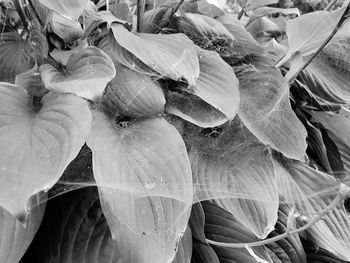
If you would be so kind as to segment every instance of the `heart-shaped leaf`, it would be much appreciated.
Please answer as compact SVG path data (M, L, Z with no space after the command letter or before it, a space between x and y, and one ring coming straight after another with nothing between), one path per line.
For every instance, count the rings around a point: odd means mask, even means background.
M197 51L192 41L182 34L159 35L143 33L135 34L130 32L120 24L114 23L111 27L116 41L125 49L130 52L136 57L148 66L159 73L163 76L176 80L184 79L191 85L195 85L197 79L199 75L199 64L197 56Z
M103 210L115 240L128 239L127 249L123 253L123 257L129 257L129 249L133 249L134 257L146 262L169 262L174 258L177 245L187 225L193 197L192 174L184 143L174 127L161 118L147 119L140 119L125 125L117 127L112 119L107 118L103 113L94 111L93 123L91 132L87 142L93 153L93 166L94 174L99 190ZM128 262L137 262L133 260L129 261L124 259Z
M231 122L220 127L212 129L201 129L197 127L188 125L188 129L184 136L189 148L189 155L191 163L196 193L198 200L206 200L215 199L217 203L233 214L235 218L259 237L265 238L272 229L277 219L278 201L277 184L275 180L275 174L273 162L267 148L258 141L244 126L237 117Z
M198 51L200 70L200 74L195 85L189 87L186 91L199 97L212 106L226 115L229 120L234 118L238 109L240 101L240 97L238 85L239 85L238 80L232 68L224 61L220 57L216 52L199 49Z
M73 0L75 1L67 0L62 0L58 1L54 0L39 0L40 2L52 10L64 16L67 16L75 20L77 20L84 10L88 4L88 0Z
M203 202L202 204L205 215L205 233L208 239L219 242L238 243L246 243L258 241L258 239L250 230L245 227L229 213L220 207L210 202ZM213 247L221 262L225 262L232 263L237 262L254 263L259 261L249 253L246 249L242 248L237 249L214 246ZM258 259L259 258L260 262L272 262L270 257L264 246L260 246L252 249Z
M108 82L115 77L116 71L113 62L110 57L101 50L95 47L91 46L90 47L83 49L69 58L64 72L61 71L49 64L42 65L40 68L42 78L47 89L63 93L71 93L90 100L96 100L100 99Z
M171 114L175 115L198 126L206 128L218 126L223 124L228 121L228 118L222 113L198 97L194 95L188 94L183 94L176 92L168 91L166 96L167 100L165 108L165 112Z
M1 262L6 263L12 263L19 262L31 243L35 235L38 230L42 220L45 210L45 197L33 196L33 206L29 214L27 222L25 227L12 215L9 212L2 208L0 208L0 250L0 254Z
M269 145L282 153L289 158L304 160L304 156L306 149L306 130L293 111L289 101L289 89L288 84L278 70L270 68L263 70L246 70L237 75L239 79L240 83L241 104L239 110L239 115L243 122L253 134L265 144Z
M27 202L32 195L41 190L46 190L53 186L62 174L68 164L75 158L88 135L90 127L91 115L87 102L76 96L57 94L50 92L42 98L42 107L37 113L33 110L28 94L24 88L6 83L0 83L0 90L0 162L1 166L0 173L0 205L18 218L24 221L27 214Z
M149 77L132 70L120 64L116 66L116 76L106 89L102 99L102 103L107 112L114 114L118 112L125 115L136 117L144 117L157 116L164 113L165 97L162 89L160 85Z

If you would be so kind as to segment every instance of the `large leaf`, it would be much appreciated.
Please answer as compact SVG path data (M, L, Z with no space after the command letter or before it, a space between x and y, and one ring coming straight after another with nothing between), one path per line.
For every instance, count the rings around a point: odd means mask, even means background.
M68 60L65 71L61 71L55 67L49 64L46 64L40 67L41 75L47 89L63 93L71 93L90 100L96 100L100 99L108 82L115 77L116 71L113 62L110 57L101 50L95 47L91 46L72 55Z
M58 1L54 0L39 0L40 2L52 10L64 16L67 16L73 19L77 20L80 15L81 15L88 4L88 0L73 0L75 1L67 0L62 0Z
M185 232L178 247L178 249L175 257L172 263L191 263L192 251L192 235L190 227L187 227Z
M6 32L1 34L0 49L0 81L13 81L16 75L24 72L32 68L35 64L35 59L40 60L40 58L46 56L48 51L48 45L46 40L44 36L39 32L33 31L32 36L26 39L22 39L17 32Z
M281 162L275 162L279 177L278 182L280 194L284 197L284 201L294 206L299 215L299 220L303 222L312 220L312 218L323 211L326 207L335 197L339 188L339 183L335 178L327 174L312 168L303 163L296 161L284 160ZM336 208L325 214L323 218L306 230L309 239L319 246L325 248L344 260L350 260L350 219L347 214L343 204L338 204Z
M125 115L137 117L148 116L156 116L164 113L165 97L162 89L160 85L149 77L132 70L120 64L115 67L117 71L116 76L106 89L102 99L103 105L109 113L115 114L118 112Z
M2 208L0 208L0 257L2 263L15 263L19 262L31 243L41 223L44 214L45 208L45 203L39 203L44 201L44 196L42 199L38 196L33 196L33 208L30 213L28 217L27 223L25 227L12 215L9 212Z
M237 117L233 121L218 128L201 130L200 128L188 125L187 133L183 134L189 147L189 155L192 167L197 198L200 200L206 200L215 199L217 203L232 213L237 220L259 237L265 238L272 229L277 219L278 201L278 193L273 162L267 148L258 141L244 126Z
M53 186L62 174L68 164L75 158L88 135L90 127L91 115L87 102L76 96L57 94L50 92L42 98L42 107L38 113L34 111L27 93L24 88L6 83L0 83L0 162L1 166L0 177L0 204L12 214L24 221L27 214L27 202L32 195L41 190L46 190Z
M334 40L327 46L321 52L305 70L305 74L303 75L303 79L312 93L328 101L335 103L350 103L350 89L348 85L350 79L349 75L350 63L350 37L342 39L339 38Z
M142 33L136 34L130 32L125 28L122 25L114 23L111 27L116 41L125 49L131 53L148 66L159 73L163 76L176 80L184 79L191 85L195 85L197 79L199 75L199 64L197 56L197 51L192 41L182 34L159 35Z
M177 92L168 91L166 96L167 100L165 108L165 112L171 114L175 115L198 126L206 128L218 126L223 124L228 121L228 118L222 113L198 97L187 93L182 94Z
M308 243L304 245L307 256L308 263L345 263L348 262L338 258L328 251L322 248L313 245L312 242L308 242Z
M161 118L135 120L123 128L115 125L114 120L107 118L103 113L94 111L92 130L87 142L93 153L93 164L94 174L100 193L103 210L115 240L126 238L129 243L127 249L122 253L126 262L170 262L174 257L178 242L186 228L193 197L192 175L184 143L174 127ZM126 260L130 255L129 250L132 249L134 260Z
M245 4L244 9L246 11L250 11L267 5L274 4L278 3L278 0L247 0Z
M208 239L219 242L238 243L246 243L258 241L258 239L250 230L245 227L229 213L213 203L207 202L203 202L202 204L205 215L205 233ZM237 248L237 249L214 246L213 247L221 262L233 263L238 262L252 263L259 262L272 262L270 257L264 246L260 246L252 249L257 258L253 257L245 248Z
M68 42L72 42L79 39L80 38L84 35L84 32L79 22L71 18L61 14L53 12L51 19L51 25L53 32L63 40L63 41Z
M224 15L224 11L215 5L209 3L205 0L201 0L194 2L186 1L182 4L181 8L187 13L196 13L200 14L214 18Z
M295 159L304 160L304 156L306 148L306 130L293 111L289 101L289 89L288 84L284 79L279 71L268 68L264 70L246 70L237 75L240 81L241 104L239 110L239 115L245 125L249 128L252 133L264 143L283 153L287 157Z

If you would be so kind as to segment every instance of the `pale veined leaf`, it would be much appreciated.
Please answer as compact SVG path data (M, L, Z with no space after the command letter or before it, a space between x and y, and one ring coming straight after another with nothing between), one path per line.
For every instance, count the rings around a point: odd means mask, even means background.
M226 115L229 120L233 119L237 112L240 103L239 84L233 69L215 52L198 49L198 57L200 68L200 73L196 83L194 86L189 86L185 91L199 97L212 106Z
M189 226L187 226L186 230L181 240L175 257L172 263L191 263L192 253L192 234L191 230Z
M55 12L67 17L67 16L75 20L77 20L87 6L88 4L88 0L73 0L75 1L67 0L62 0L58 1L54 0L39 0L40 2Z
M237 75L240 81L241 104L239 110L239 115L243 122L253 134L265 144L269 145L282 153L286 156L294 159L303 160L307 146L306 141L306 130L293 111L289 101L289 88L287 83L279 71L271 68L263 70L246 70Z
M289 15L293 15L300 16L300 12L298 8L279 8L269 7L263 6L265 7L261 7L253 11L251 17L250 15L249 23L260 17L267 16L267 15L280 14L287 16Z
M0 39L0 81L9 81L13 82L16 75L24 72L32 68L35 64L35 60L41 60L41 58L46 56L48 51L48 45L45 37L41 33L37 31L33 31L32 35L26 39L22 39L17 32L6 32L1 34Z
M155 34L162 31L162 29L168 25L172 21L171 18L172 10L173 9L164 7L162 8L156 8L149 10L144 13L143 20L142 22L140 31L143 33L153 33Z
M132 70L120 64L116 66L116 76L107 87L102 99L102 105L107 111L113 114L119 113L134 117L153 117L164 114L165 97L162 89L160 85L149 77Z
M0 207L0 257L2 263L15 263L19 262L31 243L35 235L38 230L42 220L45 210L45 196L41 197L37 196L33 196L33 208L29 214L27 222L25 227L12 215L7 211Z
M247 12L267 5L274 4L278 3L278 0L247 0L245 6L244 5L244 10L247 11Z
M281 262L294 262L305 263L307 262L306 255L301 242L299 235L291 235L283 239L266 245ZM269 234L268 238L272 238L278 236L287 232L287 228L290 232L294 229L288 229L288 221L291 210L288 205L287 205L282 202L279 207L278 214L278 221L276 222L275 229Z
M224 25L217 20L213 18L204 15L191 13L186 13L179 17L177 23L178 30L183 33L187 35L195 44L202 48L206 50L210 50L215 51L221 55L226 56L230 56L233 52L233 44L234 38L232 34L228 31Z
M71 18L58 13L53 12L51 19L51 25L53 32L63 40L66 42L68 42L76 40L80 38L84 35L84 32L79 22Z
M40 67L41 75L44 83L47 89L62 93L71 93L90 100L99 100L103 93L108 82L112 80L115 76L116 72L113 62L110 57L101 50L95 47L91 46L72 55L68 60L65 71L63 72L49 64L45 64Z
M131 261L125 260L125 262L171 262L175 256L176 247L186 228L190 213L193 196L192 175L186 149L181 137L174 127L161 118L135 120L127 125L117 126L114 121L98 111L94 111L91 132L87 142L93 153L93 168L101 199L102 208L112 232L113 239L127 238L128 242L123 244L129 249L133 248L134 257L140 261ZM131 256L127 249L123 254L123 257Z
M304 246L307 257L307 262L310 263L346 263L348 262L337 257L336 256L325 249L319 247L314 245L312 242L307 242L309 243L304 242Z
M261 238L265 238L272 229L277 219L278 201L278 193L273 162L268 149L255 138L244 126L238 118L236 118L229 123L219 127L211 129L202 129L188 124L184 136L188 145L195 189L198 200L209 200L213 199L219 204L234 215L235 218L256 235Z
M176 80L186 80L191 85L195 85L197 79L199 75L199 65L196 48L192 41L182 34L157 35L153 34L141 33L135 34L130 32L125 28L122 25L114 23L111 27L116 41L123 47L148 66L159 73L163 76Z
M243 57L250 54L255 53L263 53L264 49L260 45L252 36L238 19L232 15L222 15L218 19L228 30L234 37L233 44L233 48L236 55Z
M205 215L205 233L206 237L214 241L232 243L247 243L257 241L259 240L252 232L238 221L228 212L211 202L203 202L202 204ZM252 256L246 249L242 248L237 249L213 246L213 248L218 256L220 262L235 262L256 263L256 262L273 263L267 251L264 246L261 246L251 249Z
M196 13L200 14L214 18L216 18L225 14L223 10L216 6L207 2L206 0L200 0L195 2L185 1L181 6L182 10L183 10L187 13Z
M293 19L287 21L286 33L288 37L289 50L285 57L279 63L281 66L296 54L301 54L302 56L306 56L311 55L319 49L335 28L341 17L345 11L349 1L343 4L343 7L335 11L319 11L308 13Z
M300 216L296 218L301 222L306 223L323 211L334 199L339 189L339 183L335 178L327 174L312 168L301 162L282 159L275 163L278 174L278 184L280 193L283 197L283 200L287 203L295 206ZM344 260L350 260L350 219L344 208L343 204L339 204L335 209L325 214L323 218L306 230L307 234L307 238L312 240L315 244L328 250Z
M28 201L31 196L41 190L47 190L53 186L60 177L69 163L75 158L88 135L91 123L91 115L89 107L86 101L78 97L67 94L57 94L50 92L42 98L42 107L37 113L33 108L27 92L24 88L6 83L0 83L0 152L0 188L0 204L12 214L24 222L28 213Z
M312 93L330 102L346 104L350 103L350 89L348 84L350 80L350 37L346 38L339 38L335 39L327 46L321 52L308 66L305 70L303 79Z
M175 115L198 126L206 128L209 127L213 127L221 125L228 121L228 118L222 113L198 97L194 95L188 94L182 94L177 92L168 91L166 94L166 102L165 111L166 113Z

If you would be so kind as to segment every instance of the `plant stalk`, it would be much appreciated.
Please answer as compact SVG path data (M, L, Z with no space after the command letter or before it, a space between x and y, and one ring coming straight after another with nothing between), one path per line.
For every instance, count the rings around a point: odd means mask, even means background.
M171 17L175 15L175 14L179 9L184 2L184 0L180 0L178 4L176 6L172 11L170 17L171 15Z
M141 31L141 28L144 14L145 10L145 0L137 0L137 26L136 31L139 32Z
M22 5L21 0L14 0L14 5L19 16L23 24L25 31L29 34L30 32L31 24L26 15L24 10L23 9Z
M33 12L41 27L43 28L45 27L44 23L41 18L38 11L37 11L36 7L33 2L32 0L28 0L30 6Z
M337 1L338 0L332 0L324 9L324 11L330 11L331 9Z

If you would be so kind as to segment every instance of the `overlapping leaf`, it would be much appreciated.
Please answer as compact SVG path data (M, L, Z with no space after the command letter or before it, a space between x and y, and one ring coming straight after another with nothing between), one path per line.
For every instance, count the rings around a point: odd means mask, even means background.
M221 125L228 121L228 117L198 97L194 95L188 94L182 94L177 92L167 91L167 100L165 108L165 112L175 115L198 126L206 128L209 127L213 127Z
M41 190L46 190L53 186L62 174L68 164L75 158L88 135L90 127L91 115L87 102L76 96L49 93L42 98L42 107L39 112L35 112L32 107L27 93L24 88L6 83L0 83L0 152L0 162L1 166L0 177L0 204L12 214L24 221L27 214L27 202L32 195Z
M315 214L321 213L326 207L335 197L339 188L339 184L335 178L325 173L316 170L303 163L296 161L288 161L284 160L282 165L276 161L276 168L279 175L278 180L279 190L285 201L295 206L301 216L299 220L304 222L310 221ZM318 221L306 230L308 234L308 238L312 240L315 244L328 250L344 260L350 260L350 220L342 204L340 204L334 209L325 215L322 220Z
M95 47L91 46L90 47L83 49L69 58L64 72L49 64L46 64L40 67L41 75L47 89L63 93L71 93L90 100L100 99L107 83L115 77L116 71L113 62L110 57L101 50Z
M107 118L103 113L94 111L92 130L87 142L93 153L94 176L98 185L103 210L112 232L113 239L117 240L124 239L123 246L127 246L124 256L130 256L128 249L133 248L134 257L138 259L126 262L169 262L174 258L177 245L187 225L193 197L192 176L189 162L184 143L174 127L161 118L147 119L141 119L131 123L124 128L115 126L114 120Z
M267 69L258 71L256 70L248 70L244 71L238 75L240 83L241 104L239 110L239 115L243 122L249 129L252 133L264 143L283 153L287 157L295 159L304 160L304 156L306 148L306 130L293 111L289 101L289 88L287 83L276 69Z
M258 241L258 239L250 230L245 227L229 213L215 204L208 202L203 202L202 204L205 215L205 233L208 238L214 241L232 243L246 243ZM226 262L230 263L239 262L252 263L259 262L272 262L270 257L264 246L257 247L252 249L257 258L253 257L245 248L240 248L236 249L214 246L213 247L221 262Z
M76 1L64 0L57 1L55 0L39 0L40 2L52 10L64 16L67 16L75 20L77 20L80 15L82 14L88 3L88 0L74 0Z
M134 117L149 116L156 116L164 113L165 97L162 89L159 84L147 76L138 73L120 64L116 68L117 71L116 76L107 88L102 99L102 102L107 111L113 114L119 113Z
M79 22L69 17L54 12L52 15L51 20L51 25L53 32L57 35L63 40L67 42L73 41L78 39L82 37L84 34L84 32Z
M9 212L2 208L0 208L0 254L1 262L6 263L12 263L19 262L31 243L41 223L45 210L45 203L39 204L39 202L45 201L38 196L34 196L33 202L33 206L28 218L27 223L25 227L12 215Z
M197 198L200 200L208 200L213 199L223 207L232 213L237 220L259 237L264 238L273 228L277 219L278 201L277 185L275 179L274 166L270 155L268 149L257 140L244 126L237 117L230 124L226 124L221 127L210 130L206 129L202 130L193 126L189 126L187 133L185 132L184 137L190 148L189 152Z
M196 48L192 41L182 34L159 35L142 33L136 34L130 32L121 25L116 23L111 26L116 41L125 49L148 66L159 73L163 76L176 80L184 79L191 85L195 85L197 79L199 75L199 65Z
M184 2L181 7L186 13L197 13L208 16L214 18L224 15L224 13L220 8L215 5L209 3L205 0L198 0L200 1L192 2Z
M187 227L185 232L178 247L178 249L175 257L172 263L191 263L192 251L192 235L190 227Z
M244 9L246 11L250 11L267 5L274 4L278 3L278 0L247 0L245 4Z

